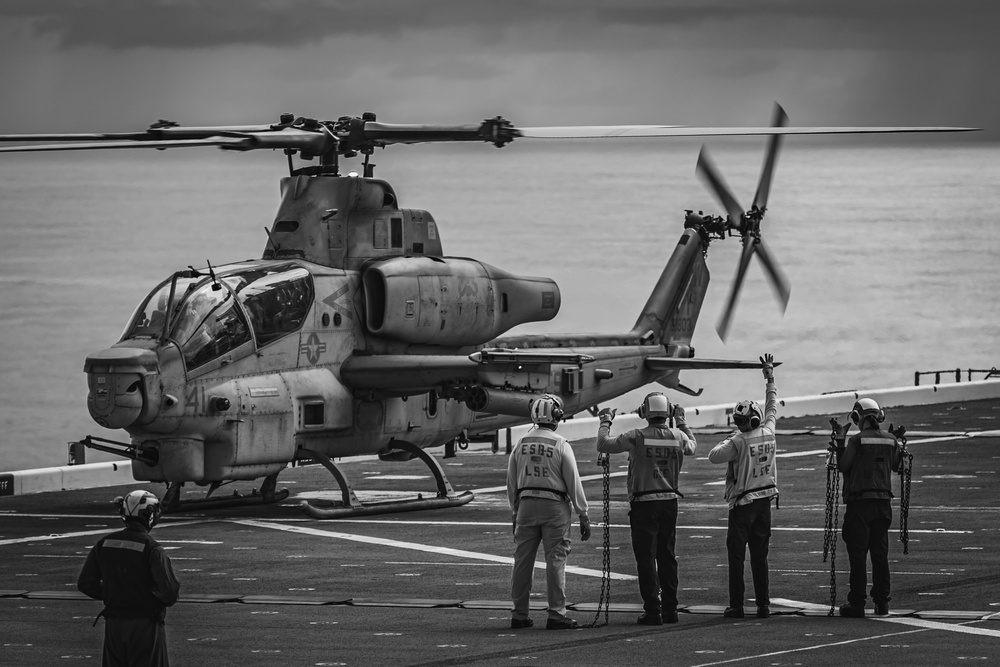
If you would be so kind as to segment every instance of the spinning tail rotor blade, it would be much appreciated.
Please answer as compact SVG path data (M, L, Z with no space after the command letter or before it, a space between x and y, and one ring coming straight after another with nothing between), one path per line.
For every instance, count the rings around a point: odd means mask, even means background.
M737 228L741 228L741 221L744 210L730 190L709 155L706 147L703 146L699 154L697 165L697 172L724 206L731 219L731 224Z
M774 260L762 239L758 239L756 246L756 254L780 304L782 315L785 311L790 297L790 285L784 273Z
M766 207L774 170L783 135L773 134L770 138L762 169L757 191L753 201L753 206L762 212ZM780 105L775 104L772 126L781 127L787 124L788 118Z
M739 265L729 293L725 307L716 325L717 332L722 340L726 340L731 319L736 306L744 278L756 245L755 239L749 236L745 238Z

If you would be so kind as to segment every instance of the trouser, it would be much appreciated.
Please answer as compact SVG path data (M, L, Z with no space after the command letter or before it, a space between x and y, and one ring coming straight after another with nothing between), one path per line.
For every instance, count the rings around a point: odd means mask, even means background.
M167 650L165 624L146 617L117 618L106 618L102 666L107 667L169 667Z
M639 588L645 612L658 615L662 613L675 611L677 606L678 568L675 551L678 506L677 499L632 502L629 514L632 545L637 567Z
M761 498L744 505L738 505L730 510L728 518L727 544L729 571L729 607L743 608L745 595L744 568L747 547L749 547L751 568L756 606L770 605L768 564L769 540L771 532L771 498Z
M572 524L571 508L568 502L546 499L524 497L519 501L514 535L515 541L515 554L511 580L511 594L513 605L512 618L522 620L529 618L529 599L532 586L536 551L541 542L545 555L548 604L548 619L563 619L566 611L565 574L566 561L571 549L570 531Z
M871 598L877 603L889 602L890 598L890 574L888 560L888 534L892 521L891 500L855 500L846 503L842 534L847 547L850 564L850 588L847 601L855 605L864 606L866 600L867 574L867 561L870 554L872 572Z

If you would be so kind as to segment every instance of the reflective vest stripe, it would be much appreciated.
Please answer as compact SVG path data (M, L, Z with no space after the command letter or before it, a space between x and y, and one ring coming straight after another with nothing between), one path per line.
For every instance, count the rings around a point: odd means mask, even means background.
M125 549L142 552L145 548L145 544L126 540L109 540L104 540L103 547L108 548L112 548Z
M518 498L522 492L527 490L547 492L557 494L567 500L569 497L567 492L553 488L547 487L531 486L527 486L516 489Z

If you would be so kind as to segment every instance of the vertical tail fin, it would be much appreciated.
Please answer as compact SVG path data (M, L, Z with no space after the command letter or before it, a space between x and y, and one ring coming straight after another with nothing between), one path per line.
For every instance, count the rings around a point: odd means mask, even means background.
M691 340L709 283L710 275L704 259L704 246L697 232L688 228L682 235L630 333L643 337L653 344L688 344Z

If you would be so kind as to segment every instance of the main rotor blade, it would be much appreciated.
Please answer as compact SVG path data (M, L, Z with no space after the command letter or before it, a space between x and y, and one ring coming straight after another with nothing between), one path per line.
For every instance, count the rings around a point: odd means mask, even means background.
M161 140L169 138L178 139L194 139L225 136L236 133L265 132L273 128L268 125L248 125L242 126L190 127L174 126L156 127L140 132L116 133L77 133L55 134L22 134L0 135L0 142L24 142L127 141Z
M790 297L790 285L786 277L771 255L764 242L763 239L759 239L756 248L757 256L761 263L766 275L770 282L776 297L780 304L782 315L785 311Z
M750 260L755 250L755 239L749 236L745 239L739 265L727 299L726 305L716 325L717 332L721 339L725 342L729 329L730 323Z
M148 141L110 141L58 144L39 144L19 146L0 146L0 152L37 152L106 149L155 148L159 149L198 146L211 146L234 147L246 142L248 139L231 137L220 137L203 139Z
M767 201L772 181L774 169L782 140L782 135L774 134L770 138L757 189L752 205L762 212L766 209ZM775 104L772 126L781 127L787 123L788 117L780 105Z
M696 167L696 171L702 178L723 205L730 216L733 225L739 228L744 210L724 180L710 157L706 147L702 146Z
M723 127L707 128L667 125L617 125L613 126L517 127L514 136L537 139L639 138L666 137L732 136L823 134L921 133L926 132L954 132L975 131L980 128L962 127L911 127L907 126L891 127L781 127Z
M0 146L0 152L34 152L102 149L147 148L165 149L169 148L202 146L216 146L224 149L244 151L259 149L287 149L308 151L317 154L324 152L335 142L335 138L323 132L310 131L293 128L285 128L278 131L266 131L241 134L233 132L228 136L214 136L202 138L189 138L159 139L140 141L106 141L71 143L36 144L19 146Z

